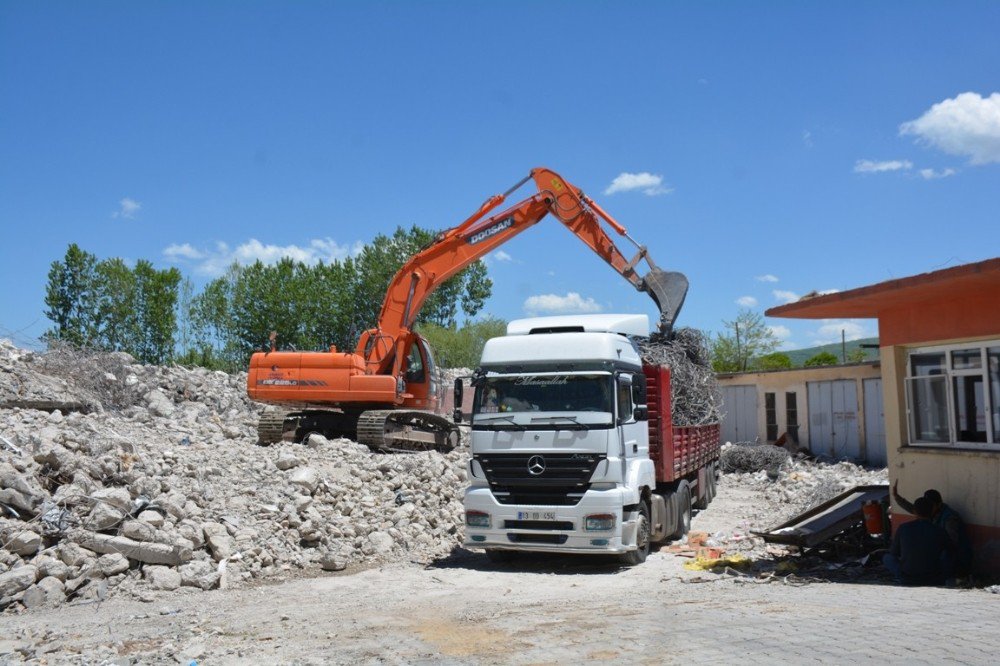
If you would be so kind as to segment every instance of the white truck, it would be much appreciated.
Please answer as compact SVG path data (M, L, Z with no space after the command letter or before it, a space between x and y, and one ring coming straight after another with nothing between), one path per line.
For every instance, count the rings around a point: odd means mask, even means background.
M644 562L652 543L682 536L689 530L692 506L703 508L714 497L720 448L718 424L675 427L671 421L669 368L645 365L630 336L648 336L650 323L645 315L585 315L524 319L509 323L506 336L488 340L472 382L475 390L471 415L471 457L467 466L470 485L464 496L466 547L484 550L493 561L504 561L517 551L618 555L628 565ZM455 405L462 405L462 379L455 384ZM465 417L456 409L456 421Z

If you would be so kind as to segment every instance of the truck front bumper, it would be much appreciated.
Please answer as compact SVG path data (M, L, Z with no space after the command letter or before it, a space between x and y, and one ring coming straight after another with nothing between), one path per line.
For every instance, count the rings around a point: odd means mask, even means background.
M473 526L466 523L464 546L468 548L561 553L598 554L621 554L635 549L635 524L623 522L623 494L618 488L600 491L590 489L576 506L509 505L498 503L488 488L475 486L466 491L464 505L466 512L478 512L490 515L490 527ZM585 517L595 514L608 514L614 516L614 523L610 530L585 530Z

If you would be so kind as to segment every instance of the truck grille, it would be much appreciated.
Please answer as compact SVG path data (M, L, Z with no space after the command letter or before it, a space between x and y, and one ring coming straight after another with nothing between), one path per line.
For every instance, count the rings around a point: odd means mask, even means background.
M568 539L568 535L524 533L508 533L508 540L514 543L540 543L560 545L565 543Z
M571 506L576 505L590 486L589 482L599 462L606 458L605 454L583 453L569 454L565 453L519 454L475 454L474 459L478 461L483 469L493 494L499 503L511 505L538 505Z

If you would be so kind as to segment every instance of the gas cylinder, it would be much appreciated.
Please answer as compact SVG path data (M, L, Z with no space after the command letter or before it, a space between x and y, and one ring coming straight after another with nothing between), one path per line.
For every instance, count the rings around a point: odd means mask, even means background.
M876 500L872 500L864 503L862 507L865 525L867 533L873 536L882 534L884 530L882 508L880 503Z

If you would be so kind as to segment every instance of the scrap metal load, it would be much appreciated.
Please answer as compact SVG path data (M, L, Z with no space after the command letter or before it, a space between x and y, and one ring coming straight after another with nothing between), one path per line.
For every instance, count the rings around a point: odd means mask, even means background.
M681 328L673 331L672 335L655 334L647 338L639 338L635 340L645 364L667 367L671 369L671 403L673 424L680 426L692 426L718 423L722 420L721 395L716 377L711 364L706 338L699 330L691 328Z

